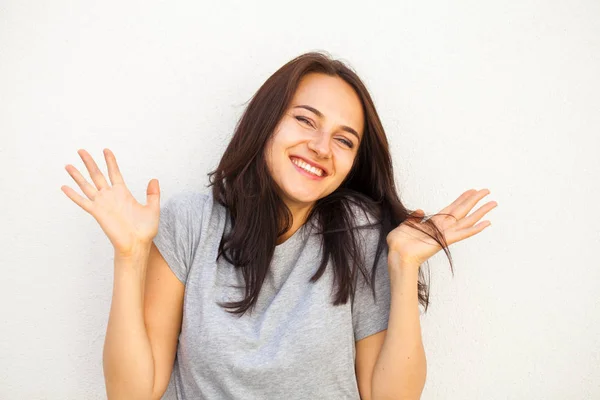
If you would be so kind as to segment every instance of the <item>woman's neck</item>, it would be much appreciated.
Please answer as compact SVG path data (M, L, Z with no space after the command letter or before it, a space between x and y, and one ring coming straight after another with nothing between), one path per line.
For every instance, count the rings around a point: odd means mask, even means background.
M293 208L288 205L288 207L292 213L293 222L291 228L287 232L282 235L278 237L276 244L278 245L281 244L291 237L298 229L300 229L305 222L308 215L312 208L312 206L301 208Z

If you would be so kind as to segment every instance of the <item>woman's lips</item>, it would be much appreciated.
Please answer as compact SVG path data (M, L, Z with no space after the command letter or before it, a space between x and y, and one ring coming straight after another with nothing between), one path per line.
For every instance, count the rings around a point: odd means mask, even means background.
M290 161L296 170L307 177L312 179L315 180L321 180L325 177L321 176L318 176L311 173L298 166L294 163L292 161L290 157Z

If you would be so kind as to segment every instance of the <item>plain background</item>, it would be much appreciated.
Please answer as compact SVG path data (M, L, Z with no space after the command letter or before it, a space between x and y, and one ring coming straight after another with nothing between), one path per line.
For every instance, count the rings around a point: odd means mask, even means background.
M492 190L482 203L495 199L500 205L488 215L493 225L476 236L450 246L456 269L453 277L443 251L430 259L431 305L421 319L428 364L424 400L600 399L600 219L597 212L600 201L600 94L600 1L517 1L378 2L320 1L287 2L109 1L4 1L0 2L0 156L1 178L0 399L105 399L101 359L112 288L112 247L95 220L59 190L65 184L82 193L63 167L71 163L88 176L76 150L86 148L106 172L102 149L108 147L115 153L128 186L142 203L149 179L159 178L163 201L182 190L205 190L208 172L215 167L249 98L271 74L291 58L309 50L324 50L347 61L364 80L372 94L389 138L400 195L406 206L436 213L469 188Z

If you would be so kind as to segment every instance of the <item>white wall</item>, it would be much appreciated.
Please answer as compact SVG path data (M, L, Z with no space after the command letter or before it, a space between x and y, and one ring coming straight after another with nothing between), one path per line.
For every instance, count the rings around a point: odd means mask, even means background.
M489 188L499 206L488 215L493 225L477 236L451 246L456 266L454 279L442 252L431 259L431 306L421 323L429 367L424 400L600 399L600 217L600 162L597 154L600 149L600 3L596 1L518 1L388 2L325 2L69 1L35 2L1 0L0 5L0 212L1 228L0 331L0 399L105 399L101 359L112 288L112 247L94 219L68 199L59 188L66 184L80 191L63 167L70 163L85 171L76 150L86 148L105 169L101 149L111 148L135 197L144 202L148 180L159 178L164 200L181 190L202 189L226 145L244 104L270 74L301 52L323 49L350 62L370 88L391 142L397 178L405 205L432 213L440 210L468 188Z

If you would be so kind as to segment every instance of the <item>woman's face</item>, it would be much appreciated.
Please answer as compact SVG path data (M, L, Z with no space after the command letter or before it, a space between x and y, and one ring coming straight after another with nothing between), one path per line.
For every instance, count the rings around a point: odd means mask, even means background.
M279 194L292 212L311 207L315 201L328 195L337 189L348 175L355 159L363 134L364 116L360 99L352 87L339 77L316 73L309 73L302 78L290 104L277 126L265 149L267 166L279 190Z

